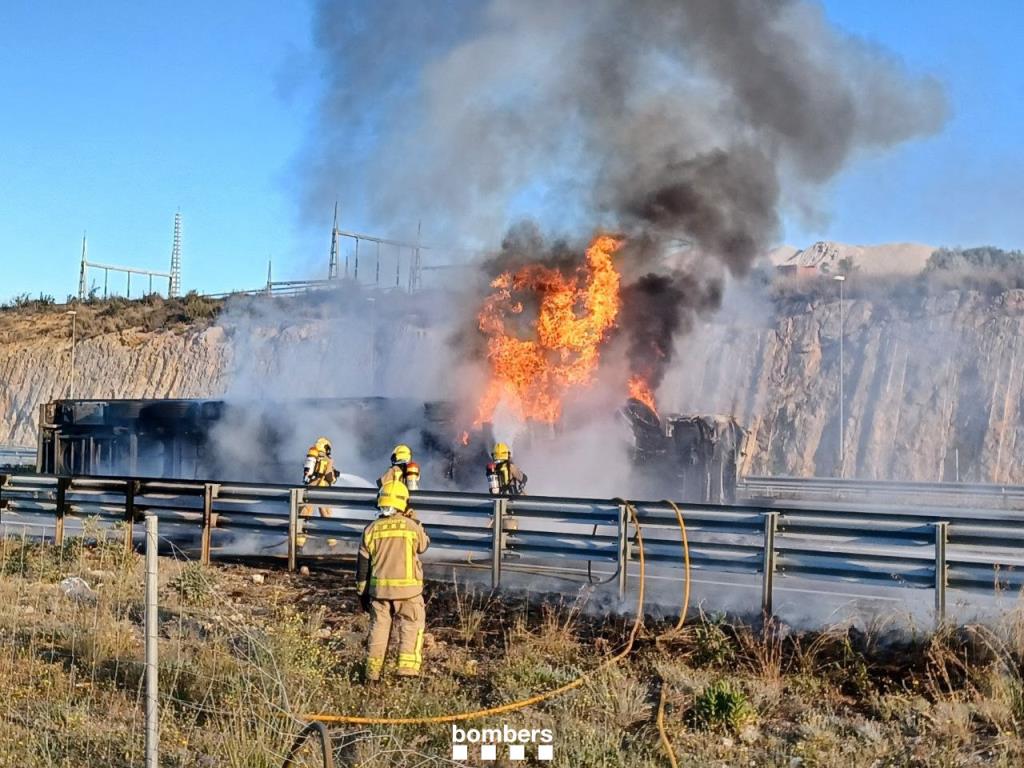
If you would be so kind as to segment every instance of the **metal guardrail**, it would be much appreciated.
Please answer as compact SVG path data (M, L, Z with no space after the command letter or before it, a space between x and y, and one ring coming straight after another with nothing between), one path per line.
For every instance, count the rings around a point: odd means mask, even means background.
M763 611L772 612L773 593L780 581L794 577L934 590L936 620L944 621L947 589L995 592L1024 589L1024 526L1018 513L999 510L901 510L893 512L814 510L772 505L723 506L680 503L686 524L693 570L743 574L761 579ZM55 541L63 542L67 520L93 518L106 525L123 524L125 549L133 547L134 526L150 514L158 517L162 531L198 534L198 555L208 563L217 550L214 543L247 534L278 535L287 546L288 569L296 569L300 556L299 535L318 540L334 539L356 545L366 524L376 516L374 488L317 488L136 478L68 477L14 474L0 477L0 523L14 513L20 519L41 519L53 527ZM492 586L499 587L505 565L556 572L578 561L613 564L620 597L626 593L635 532L624 501L529 496L512 498L453 492L416 492L412 504L431 535L433 551L482 556L490 562ZM664 502L633 502L644 537L646 559L653 568L681 569L680 533L672 506ZM304 506L331 508L334 516L327 518L301 516Z
M35 466L36 460L36 449L17 446L0 446L0 468L21 468L27 466Z
M927 504L959 506L965 503L992 508L1024 510L1024 486L970 483L936 482L917 482L809 477L782 477L750 476L741 479L737 485L737 493L747 499L794 499L846 501L869 501L886 502L909 500L916 504Z

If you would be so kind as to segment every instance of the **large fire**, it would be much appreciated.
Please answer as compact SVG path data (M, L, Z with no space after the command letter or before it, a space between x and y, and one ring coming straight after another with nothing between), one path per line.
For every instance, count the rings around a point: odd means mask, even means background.
M620 275L612 260L622 240L608 235L598 235L587 249L585 263L570 274L539 264L526 265L514 273L504 272L491 282L492 292L486 299L478 316L478 328L487 338L487 356L491 370L491 379L478 407L476 425L491 421L497 406L504 401L520 419L554 423L561 415L563 398L570 389L592 384L599 362L601 344L615 324L620 308ZM524 302L528 299L537 303L536 318L530 325L524 317Z

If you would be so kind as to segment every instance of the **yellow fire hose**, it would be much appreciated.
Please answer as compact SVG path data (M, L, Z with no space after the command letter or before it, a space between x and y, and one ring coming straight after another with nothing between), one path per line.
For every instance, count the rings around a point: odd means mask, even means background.
M335 723L355 725L421 725L450 723L498 715L519 710L551 699L582 686L585 681L626 657L631 651L643 622L643 610L645 591L645 556L641 529L635 508L630 502L624 502L636 530L640 571L636 612L636 617L626 642L621 650L606 659L597 666L565 684L545 692L520 700L493 707L465 712L423 717L393 717L326 714L299 714L297 719L311 723ZM686 572L683 609L675 629L682 627L687 612L690 588L689 565L689 554L684 523L679 509L674 503L669 502L675 510L682 537ZM663 720L664 708L664 688L662 688L658 714L658 726L661 739L672 765L676 767L676 760L670 743L664 730Z
M680 509L673 501L665 499L665 503L669 504L674 510L680 531L684 565L685 580L681 611L674 631L679 631L684 626L688 611L690 596L690 559L688 541L685 523ZM664 680L662 680L659 692L659 702L656 720L660 740L672 768L678 768L677 760L670 740L664 726L664 716L666 700L666 692Z

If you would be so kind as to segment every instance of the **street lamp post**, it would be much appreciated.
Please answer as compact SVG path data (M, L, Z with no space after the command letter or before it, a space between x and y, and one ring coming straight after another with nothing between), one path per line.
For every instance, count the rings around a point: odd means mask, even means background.
M839 364L839 431L840 453L840 478L845 477L845 433L844 410L844 338L845 334L844 327L844 285L846 277L842 275L836 275L833 279L839 282L840 292L840 303L839 307L840 321L839 341L840 345Z
M76 323L77 311L70 310L65 313L71 317L71 337L70 360L70 374L68 399L74 399L75 370L75 357L76 335Z

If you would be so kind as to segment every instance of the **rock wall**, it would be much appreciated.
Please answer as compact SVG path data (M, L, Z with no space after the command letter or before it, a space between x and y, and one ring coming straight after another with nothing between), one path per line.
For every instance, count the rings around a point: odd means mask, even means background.
M900 301L846 300L843 307L842 397L840 401L840 301L815 302L766 323L708 323L680 345L675 370L659 391L672 410L732 413L754 433L745 469L751 474L815 475L907 480L1024 483L1024 376L1024 291L1015 290L991 298L970 290Z
M808 301L781 312L767 310L758 321L709 321L680 343L672 372L658 391L663 410L732 413L754 433L745 468L748 473L904 479L1024 483L1024 291L1007 291L997 296L957 290L943 295L881 300L846 299L841 313L837 299ZM403 333L389 340L353 331L347 336L331 323L309 322L278 328L218 326L187 333L129 331L86 339L77 346L77 397L214 397L243 382L248 396L279 397L286 394L390 394L387 381L408 381L407 374L379 372L382 355L412 339L410 349L397 356L404 362L415 348L425 359L411 369L425 371L438 339ZM0 444L34 445L38 404L66 394L69 377L67 339L44 338L0 344ZM842 409L840 405L840 325L845 331L842 342ZM433 387L426 397L441 396L443 381Z

